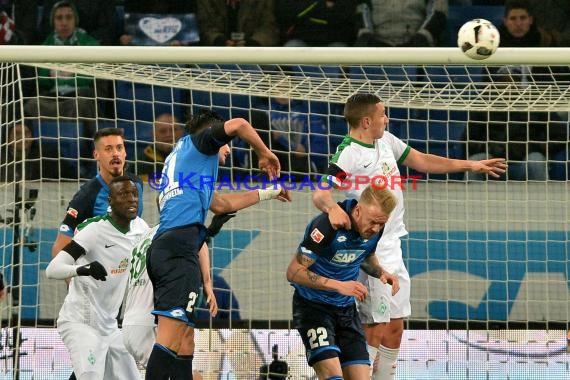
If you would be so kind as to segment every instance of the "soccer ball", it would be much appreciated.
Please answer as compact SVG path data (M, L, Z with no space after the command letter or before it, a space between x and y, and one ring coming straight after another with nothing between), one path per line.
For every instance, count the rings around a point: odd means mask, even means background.
M473 19L473 20L466 22L460 29L458 33L458 46L464 54L473 59L480 60L486 59L496 52L500 42L500 35L497 29L490 21L483 19Z

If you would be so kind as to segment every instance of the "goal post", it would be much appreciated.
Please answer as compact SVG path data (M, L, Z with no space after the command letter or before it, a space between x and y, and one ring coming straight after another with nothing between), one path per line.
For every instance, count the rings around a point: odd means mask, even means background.
M211 322L215 329L199 331L194 364L210 378L231 372L238 378L256 378L262 365L271 363L273 345L278 344L278 356L289 362L292 378L309 378L313 375L305 360L302 344L290 322L292 288L285 279L285 270L303 234L304 227L317 212L311 201L311 189L348 129L342 113L343 103L355 92L372 92L384 99L390 120L388 130L419 151L455 158L467 159L471 142L490 146L499 142L496 135L486 134L484 140L472 141L470 131L488 126L480 117L496 113L528 115L528 122L508 118L494 121L495 129L507 131L504 137L517 151L533 144L544 148L546 180L466 180L462 173L426 175L403 168L408 236L402 239L404 258L412 280L412 311L399 359L398 376L406 379L423 370L433 378L461 377L483 362L497 363L486 367L488 377L501 377L517 366L517 356L526 355L531 366L542 360L557 362L566 343L564 330L570 317L568 286L569 267L570 195L567 178L552 178L553 169L568 173L568 162L552 150L568 146L570 82L563 73L570 65L570 49L501 49L486 61L471 61L456 48L373 48L154 48L5 46L0 67L0 198L0 264L10 291L2 306L2 342L19 326L25 339L17 351L33 355L35 361L19 360L19 370L39 376L67 371L71 365L52 327L66 292L64 283L46 279L44 271L51 257L51 247L68 202L83 182L95 174L89 135L95 129L114 127L124 128L129 166L135 172L147 146L152 143L153 121L162 113L174 114L181 122L202 108L212 108L227 118L242 117L249 120L280 159L293 192L293 203L265 202L238 213L211 243L212 272L227 281L239 304L240 321ZM96 104L93 115L82 117L44 116L40 110L31 116L28 106L51 96L40 89L40 81L50 76L96 78L92 96ZM257 185L254 153L236 139L228 165L221 167L219 191L246 190ZM152 183L144 181L144 218L151 225L158 222ZM544 141L530 134L525 142L510 135L517 125L524 129L536 113L542 116L536 125ZM485 70L492 65L508 67L502 81L488 81ZM11 138L11 129L20 122L30 127L30 139ZM540 75L514 67L546 66ZM0 360L0 370L10 374L11 368ZM488 348L495 350L487 357L479 353ZM525 348L530 339L539 343ZM452 366L429 364L454 362ZM8 346L6 354L17 352Z

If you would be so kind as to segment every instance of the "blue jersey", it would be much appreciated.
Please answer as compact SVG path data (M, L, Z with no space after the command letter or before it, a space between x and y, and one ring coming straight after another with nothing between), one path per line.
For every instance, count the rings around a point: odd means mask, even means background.
M324 277L342 281L349 281L358 279L360 266L366 257L375 254L376 246L381 236L381 232L370 239L363 239L357 231L342 229L335 230L330 223L328 214L322 213L311 221L306 229L304 237L297 251L315 261L309 268L313 272ZM293 284L299 295L306 299L339 307L343 307L353 304L356 300L351 296L345 296L337 292L314 289L297 284ZM353 199L343 201L339 204L349 215L358 202Z
M59 228L59 232L73 238L76 227L85 220L97 216L106 215L109 210L109 205L108 201L109 193L109 186L103 179L100 174L98 174L80 187L70 202L67 208L65 217ZM139 195L138 216L142 216L143 208L143 189L141 181L138 177L130 173L124 173L129 176L136 185Z
M165 161L162 173L162 181L169 181L163 184L164 188L159 195L160 219L160 226L155 237L156 238L166 231L177 228L194 224L204 224L213 196L218 169L218 153L220 148L229 141L221 141L215 138L212 133L212 128L206 128L203 132L181 138ZM232 139L228 135L227 140Z

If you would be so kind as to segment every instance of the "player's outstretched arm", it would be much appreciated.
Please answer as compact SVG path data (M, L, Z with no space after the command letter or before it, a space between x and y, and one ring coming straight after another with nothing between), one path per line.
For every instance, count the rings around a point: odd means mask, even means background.
M438 174L453 173L471 171L471 172L484 173L497 178L504 174L508 166L504 158L497 158L479 161L452 159L436 155L423 153L417 150L412 148L409 154L403 162L404 165L421 172Z
M296 253L287 268L286 277L289 282L298 284L307 287L321 290L334 291L346 296L351 296L356 297L361 302L367 295L367 289L363 284L357 281L339 281L322 276L312 272L309 268L314 262L314 260L301 253Z
M361 264L361 269L370 276L375 277L379 279L385 284L390 284L392 287L392 295L395 295L399 290L399 281L397 277L390 273L384 270L379 263L377 256L373 253L366 258Z
M215 192L209 209L215 214L223 214L235 212L251 206L263 201L275 199L284 202L289 202L292 200L290 191L282 188L278 184L274 187L263 189L253 190L245 192L228 193L220 194Z
M235 118L227 121L224 125L225 133L229 136L238 136L252 147L258 156L259 166L261 170L267 174L269 178L280 177L280 163L277 157L264 143L251 124L246 120L242 118Z

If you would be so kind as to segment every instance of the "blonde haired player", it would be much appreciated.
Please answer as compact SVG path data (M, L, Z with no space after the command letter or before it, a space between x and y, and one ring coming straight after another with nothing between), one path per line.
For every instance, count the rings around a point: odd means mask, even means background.
M410 277L403 261L400 238L408 234L404 222L404 206L399 163L421 172L430 173L449 173L469 171L483 173L496 177L505 172L507 166L503 157L479 161L451 159L417 151L386 130L388 123L388 118L384 104L377 95L369 93L357 93L347 100L344 110L344 116L349 126L349 133L338 147L326 172L332 180L332 188L341 185L343 179L356 177L372 179L380 175L386 178L385 186L391 190L398 199L398 204L387 222L376 250L380 263L385 269L399 278L400 290L394 297L386 286L361 272L361 279L369 288L369 297L359 305L359 314L364 327L370 357L373 363L379 353L379 364L374 369L373 380L389 380L395 377L395 364L398 354L404 327L403 319L411 315L410 292ZM313 202L318 209L328 214L331 224L336 228L350 228L351 221L347 213L338 206L332 197L333 188L326 189L321 186L313 194ZM364 187L353 184L349 186L342 185L347 197L358 199ZM389 324L381 323L389 318Z

